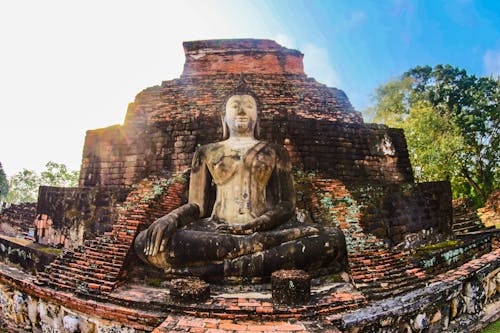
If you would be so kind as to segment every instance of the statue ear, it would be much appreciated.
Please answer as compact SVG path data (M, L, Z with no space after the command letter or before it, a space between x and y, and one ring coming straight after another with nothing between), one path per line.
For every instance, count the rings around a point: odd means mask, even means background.
M228 139L229 135L229 132L228 127L225 120L224 114L221 114L221 120L223 133L222 134L222 140L224 140Z

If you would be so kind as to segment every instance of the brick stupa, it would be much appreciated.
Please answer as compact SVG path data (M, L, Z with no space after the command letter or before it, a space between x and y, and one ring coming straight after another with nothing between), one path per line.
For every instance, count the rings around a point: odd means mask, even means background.
M448 183L413 184L413 176L403 131L376 124L365 124L360 113L353 108L344 92L317 82L304 73L301 52L285 48L270 40L243 39L184 42L186 61L181 77L143 90L129 106L124 124L87 132L80 175L80 187L74 192L53 188L41 188L38 212L53 217L55 225L64 225L69 213L89 206L91 212L80 218L86 227L85 239L108 230L105 237L116 237L122 252L131 256L129 260L123 255L114 269L113 281L106 290L112 290L118 276L125 277L130 272L123 264L136 261L130 246L137 232L186 200L185 182L168 189L169 196L161 195L158 184L170 185L177 174L187 176L197 146L221 140L222 134L220 113L226 97L243 75L248 86L258 97L260 116L260 139L284 145L289 152L295 169L298 198L297 207L314 219L343 228L351 250L371 250L370 243L403 244L407 235L421 232L446 234L450 232L450 192ZM360 211L360 216L346 217L344 198L352 198ZM126 210L117 214L116 204L130 188L135 187L122 205ZM165 179L154 185L144 179ZM114 252L113 247L108 244L104 250ZM52 277L58 284L62 274ZM361 232L367 232L377 237L366 236ZM97 245L88 251L95 252Z
M240 40L217 40L184 42L186 61L181 77L141 91L130 105L123 126L116 126L87 132L80 176L80 186L125 186L133 184L149 175L159 175L166 172L181 172L189 168L196 146L220 140L222 134L219 111L228 92L236 86L241 72L246 82L259 98L261 115L260 138L282 144L288 148L294 165L309 170L327 170L333 177L348 181L365 182L413 182L413 177L402 130L388 128L384 126L364 124L361 114L353 109L346 95L342 90L328 87L307 76L303 69L303 53L282 47L273 41L244 39Z
M78 188L41 187L36 213L50 217L53 222L49 234L55 230L69 245L64 254L42 268L34 267L36 260L21 260L26 271L22 273L0 268L0 295L12 303L24 300L20 307L3 307L10 331L23 333L27 327L51 331L58 327L77 327L71 332L108 332L153 331L159 333L176 331L191 332L266 332L270 331L321 332L338 327L350 332L396 331L403 329L442 331L453 318L461 320L468 313L480 312L484 304L495 300L496 289L483 290L481 286L492 286L498 273L499 261L498 237L481 235L449 250L446 263L439 255L417 259L409 256L408 249L441 241L451 236L451 194L449 182L436 182L415 184L403 131L382 125L364 123L361 114L353 108L344 92L317 82L304 73L301 53L268 40L241 39L184 42L186 61L181 77L143 90L129 106L124 124L87 132ZM173 301L164 288L152 287L147 282L166 280L165 273L141 263L134 251L133 241L139 231L185 202L191 160L197 146L222 140L220 113L226 96L237 84L242 73L249 88L258 96L261 118L259 139L284 145L291 155L297 199L297 215L308 216L314 223L341 228L346 238L347 262L344 268L350 279L341 288L329 282L328 272L322 275L302 305L273 305L271 292L264 285L236 286L269 294L261 297L258 293L241 294L222 282L207 300L186 304ZM14 252L9 249L9 262L14 262ZM466 306L462 294L470 299ZM37 270L36 277L26 272Z

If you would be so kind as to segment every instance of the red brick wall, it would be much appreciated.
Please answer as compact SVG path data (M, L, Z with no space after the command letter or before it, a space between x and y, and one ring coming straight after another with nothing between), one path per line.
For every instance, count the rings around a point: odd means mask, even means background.
M406 147L406 142L402 131L378 125L340 124L332 121L295 118L283 118L271 120L264 119L261 123L261 139L282 144L289 150L294 166L308 170L318 170L329 171L331 177L352 182L413 182L413 177ZM108 136L106 132L115 132L115 128L93 131L88 133L82 163L80 186L125 186L130 185L150 175L160 175L166 171L173 172L183 171L190 167L192 156L197 146L216 141L221 139L220 119L200 117L191 121L178 120L160 123L153 127L146 127L141 131L135 131L134 140L128 140L130 127L126 125L120 129L121 137ZM383 146L389 142L393 150L388 153Z
M60 187L40 186L39 195L36 211L37 214L46 214L52 221L51 232L67 239L65 246L70 248L74 248L82 245L84 239L92 239L99 235L111 230L114 223L118 217L117 206L123 203L131 189L122 187L92 187L68 188ZM83 233L80 234L80 228L83 228ZM34 219L31 224L34 226Z
M184 42L183 44L186 57L186 62L184 68L184 75L192 75L226 73L276 73L303 74L303 54L298 51L284 48L275 42L270 40L263 40L241 39L239 40L212 40L189 42Z

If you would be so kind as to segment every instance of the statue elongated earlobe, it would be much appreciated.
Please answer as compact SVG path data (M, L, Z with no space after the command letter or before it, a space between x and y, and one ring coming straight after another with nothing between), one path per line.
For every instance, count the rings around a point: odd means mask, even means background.
M228 127L226 123L224 114L221 114L222 133L222 139L224 140L228 139L229 135L229 132Z

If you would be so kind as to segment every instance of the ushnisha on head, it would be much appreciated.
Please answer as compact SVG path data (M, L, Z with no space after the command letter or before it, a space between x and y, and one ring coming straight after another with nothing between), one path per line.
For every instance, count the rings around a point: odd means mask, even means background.
M258 136L259 132L258 101L257 96L249 89L241 74L237 87L229 93L224 104L225 108L221 114L221 119L223 127L223 139L226 139L232 136L243 137L253 137Z

